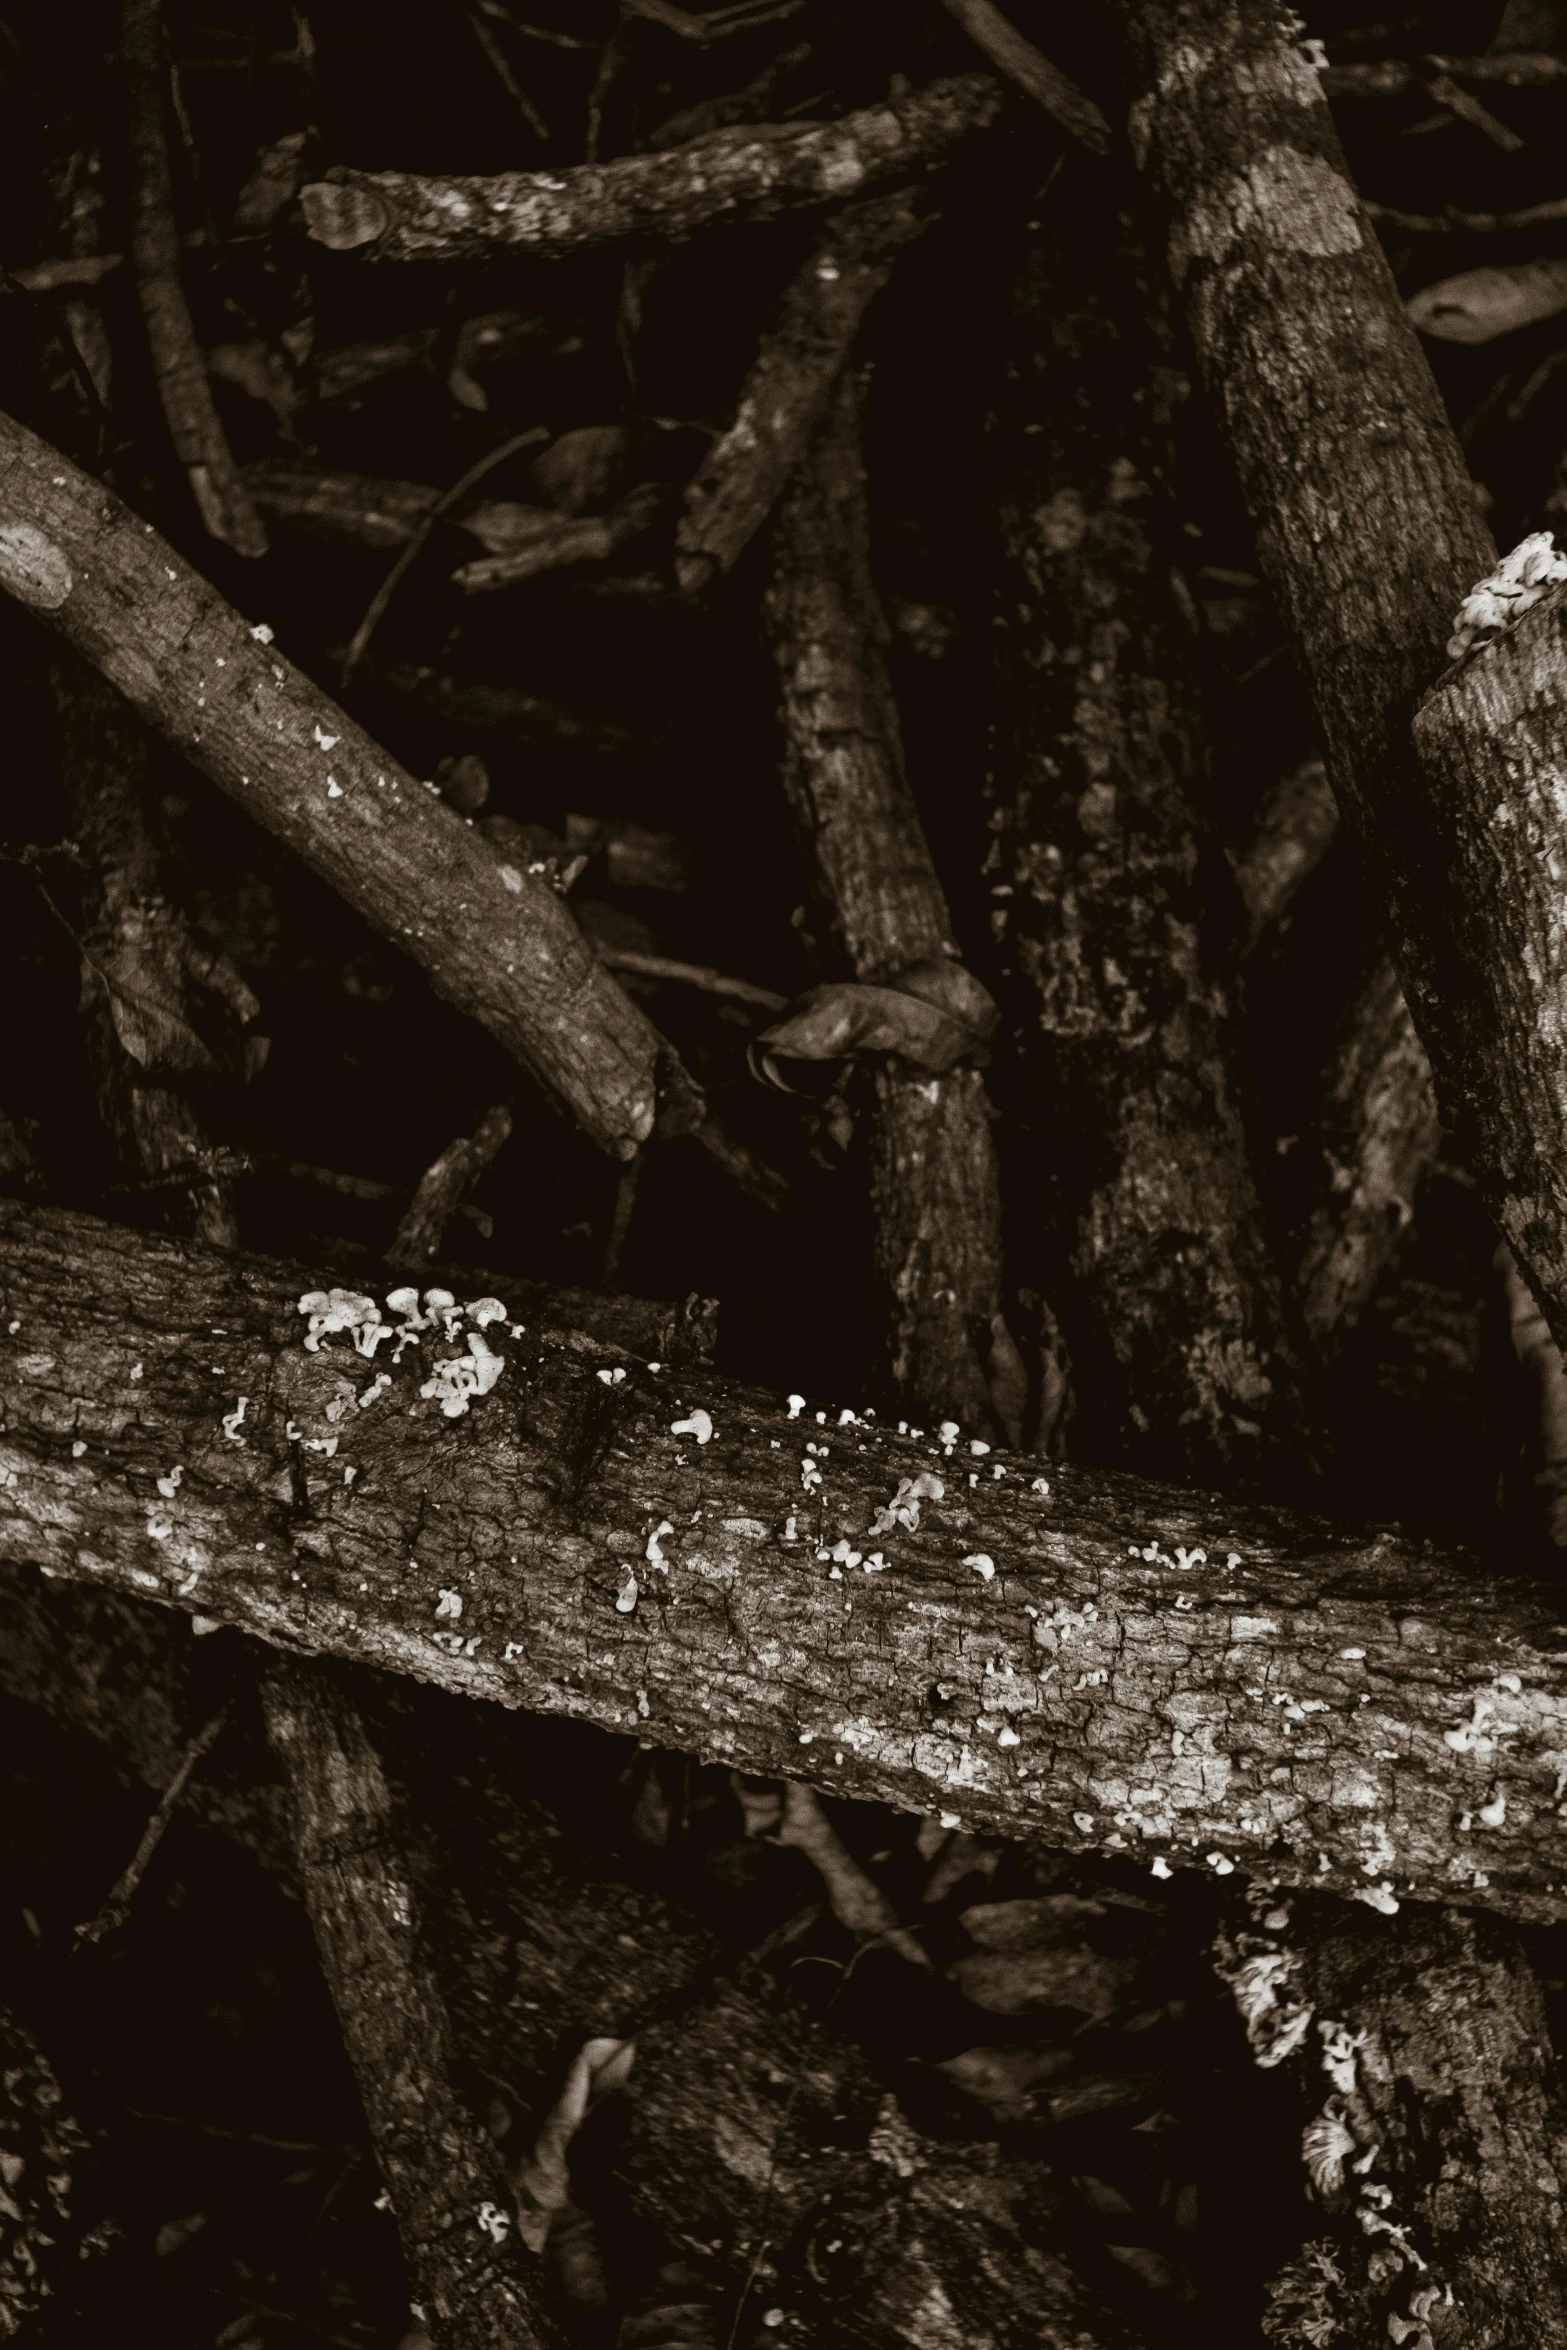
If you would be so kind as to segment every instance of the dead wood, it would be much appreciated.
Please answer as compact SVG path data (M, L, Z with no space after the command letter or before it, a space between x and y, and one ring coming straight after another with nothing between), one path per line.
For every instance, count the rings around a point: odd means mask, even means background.
M1562 1148L1567 1131L1563 1015L1567 970L1561 938L1562 835L1559 782L1563 712L1567 706L1566 597L1558 588L1496 639L1473 650L1428 696L1415 718L1415 740L1429 796L1431 836L1446 845L1445 869L1430 893L1440 983L1416 991L1411 1004L1431 1053L1441 1096L1461 1120L1481 1193L1539 1300L1558 1346L1567 1345L1567 1189Z
M267 536L230 451L212 399L205 356L196 337L180 279L180 247L164 121L167 73L160 0L124 0L121 24L130 172L130 251L159 396L171 437L207 531L245 557L260 557L267 552Z
M1205 1478L1299 1473L1304 1423L1234 1087L1232 995L1238 976L1240 920L1224 925L1225 874L1206 812L1208 755L1190 610L1173 586L1174 530L1167 509L1176 385L1131 304L1142 264L1134 230L1101 208L1095 218L1063 188L1043 201L1004 295L1007 340L989 421L998 554L989 794L991 925L1008 1050L996 1073L1020 1161L1014 1215L1019 1271L1053 1300L1073 1359L1082 1445L1094 1458Z
M463 564L452 575L453 584L465 594L496 592L565 568L606 562L648 535L669 510L673 497L667 485L657 482L642 484L603 515L550 515L524 542Z
M1049 114L1061 128L1096 156L1108 154L1111 144L1110 126L1094 102L1018 31L993 0L944 0L944 5L991 62Z
M676 571L681 588L694 593L732 569L772 510L785 483L815 435L866 312L891 275L899 253L929 226L936 213L924 191L905 189L845 209L832 220L786 291L742 389L736 417L691 479L676 534Z
M844 376L810 455L779 504L763 616L782 686L784 787L811 862L833 949L855 981L894 991L921 969L949 973L954 990L964 981L944 895L904 773L899 723L886 664L886 625L870 575L868 525L856 382ZM1017 1354L1002 1313L1000 1207L989 1101L973 1061L932 1074L909 1051L889 1054L875 1070L869 1153L875 1264L883 1326L883 1354L899 1409L938 1422L949 1415L988 1434L1018 1433ZM991 1012L982 988L968 980L976 1023Z
M385 1262L391 1269L416 1272L428 1269L439 1257L449 1224L457 1212L465 1192L478 1181L510 1139L513 1123L510 1110L499 1104L488 1111L473 1135L456 1140L443 1152L425 1173L386 1253Z
M596 2033L635 2038L638 2050L613 2161L614 2182L642 2222L687 2245L704 2242L704 2284L727 2297L755 2270L737 2338L751 2349L770 2338L766 2309L787 2304L793 2340L815 2350L902 2344L941 2316L947 2350L1130 2349L1131 2328L1095 2300L1072 2266L1084 2236L1062 2184L1040 2160L1003 2157L995 2143L937 2143L911 2126L853 2044L780 1999L759 1969L735 1970L714 1934L680 1903L606 1873L599 1849L563 1830L541 1801L526 1725L406 1684L390 1689L335 1678L332 1702L357 1694L392 1797L392 1828L458 2061L508 2090L526 2128L543 2114L562 2049ZM148 1786L162 1785L220 1670L212 1641L194 1640L178 1615L109 1593L64 1588L0 1567L0 1687L100 1745ZM302 1886L289 1811L266 1748L242 1720L186 1798L196 1815L248 1846L292 1895ZM243 1677L251 1652L238 1646L222 1663Z
M266 1057L266 1040L244 1033L261 1008L225 956L198 942L161 892L158 853L150 824L151 770L146 733L120 694L64 645L52 652L48 672L60 773L83 875L82 991L98 1108L129 1179L170 1186L196 1236L216 1246L238 1245L231 1181L216 1165L211 1136L189 1085L254 1076Z
M528 2350L558 2337L540 2313L538 2281L520 2253L499 2155L452 2085L450 2026L423 1949L408 1865L400 1847L382 1765L351 1696L321 1666L279 1659L262 1676L261 1691L269 1738L282 1761L291 1801L295 1858L326 1978L394 2210L410 2278L415 2316L426 2323L437 2350Z
M369 655L362 659L355 672L359 682L466 733L491 734L527 746L574 748L602 754L615 754L645 748L654 735L599 715L578 711L512 684L450 675L430 665Z
M312 1274L265 1260L204 1253L72 1216L7 1204L0 1213L8 1330L0 1365L0 1557L201 1613L302 1653L354 1657L464 1693L634 1732L728 1764L1068 1848L1140 1853L1350 1891L1384 1907L1411 1895L1546 1919L1567 1912L1560 1788L1567 1788L1567 1683L1550 1592L1458 1557L1107 1473L1053 1466L1048 1494L1035 1490L1035 1464L805 1417L706 1371L660 1370L564 1330L532 1292L519 1336L484 1309L463 1355L433 1307L410 1359L371 1369ZM341 1333L309 1350L300 1296ZM491 1394L475 1393L485 1332L502 1365Z
M1257 533L1258 552L1318 716L1334 792L1365 859L1419 1032L1430 1049L1467 981L1452 961L1441 904L1456 876L1407 731L1416 696L1442 671L1455 610L1495 557L1466 466L1385 260L1352 186L1318 80L1278 10L1224 0L1126 0L1120 12L1130 76L1129 141L1150 193L1165 255L1208 392ZM1368 1066L1401 1051L1391 1022L1381 1052L1362 1052ZM1398 1128L1414 1132L1414 1092L1407 1086ZM1384 1147L1374 1141L1348 1155L1373 1160Z
M1251 945L1288 907L1338 836L1338 812L1322 761L1307 758L1277 777L1259 798L1244 837L1225 845L1248 918Z
M272 644L270 627L253 628L131 510L19 424L0 418L0 583L115 684L144 721L302 857L358 911L422 965L438 993L486 1028L570 1110L601 1149L624 1160L651 1135L664 1096L677 1126L694 1115L694 1090L648 1022L599 963L555 894L529 872L496 859L485 842L404 771Z
M1376 2350L1390 2339L1410 2350L1504 2350L1517 2343L1567 2343L1567 2295L1561 2179L1567 2160L1567 2120L1538 1982L1513 1932L1499 1921L1425 1909L1378 1923L1310 1899L1268 1912L1263 1928L1221 1943L1220 1970L1231 1983L1259 2063L1283 2066L1301 2091L1302 2158L1321 2217L1302 2251L1271 2283L1262 2329L1270 2342L1291 2347L1322 2340Z
M309 232L317 242L373 260L458 262L521 250L547 260L618 242L679 240L711 227L760 223L791 211L821 207L939 168L966 142L996 126L1012 103L1003 86L986 74L945 79L832 121L735 126L680 146L552 172L440 178L339 168L326 180L303 187L300 198Z

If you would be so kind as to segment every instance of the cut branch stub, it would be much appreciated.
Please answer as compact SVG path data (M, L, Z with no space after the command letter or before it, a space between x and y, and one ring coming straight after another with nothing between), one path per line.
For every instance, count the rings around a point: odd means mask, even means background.
M37 613L118 688L149 726L314 868L354 908L423 967L438 994L487 1029L565 1105L610 1156L627 1160L653 1131L662 1080L684 1099L667 1046L598 960L564 905L535 875L497 859L487 843L409 775L272 644L270 627L253 627L127 506L12 418L0 416L0 587Z
M0 1203L0 1558L202 1614L296 1651L356 1658L466 1694L629 1732L742 1770L941 1815L954 1826L1347 1892L1384 1911L1413 1896L1547 1920L1567 1914L1567 1630L1554 1591L1404 1542L1110 1473L1037 1461L819 1416L698 1368L652 1370L530 1299L526 1329L497 1297L460 1307L443 1292L383 1309L271 1260L193 1250L68 1214Z

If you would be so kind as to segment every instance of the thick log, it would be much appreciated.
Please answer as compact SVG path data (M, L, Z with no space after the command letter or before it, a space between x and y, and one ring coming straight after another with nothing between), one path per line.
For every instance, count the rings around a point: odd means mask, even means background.
M1005 1024L996 1088L1012 1117L1011 1216L1021 1275L1045 1291L1060 1315L1073 1360L1078 1442L1096 1459L1167 1475L1276 1477L1305 1454L1303 1416L1231 1070L1242 911L1230 890L1230 940L1221 917L1229 878L1205 818L1208 756L1193 622L1172 578L1179 543L1168 507L1176 387L1140 314L1135 281L1147 276L1134 225L1062 188L1044 200L1009 268L1004 355L987 418L998 563L989 801L992 955Z
M823 207L939 168L964 142L993 128L1015 102L993 76L974 74L942 80L832 121L734 126L679 147L551 172L441 178L338 168L328 180L304 186L299 196L310 235L328 247L380 261L470 261L514 251L549 260L614 243L680 240L713 226L758 224L792 211Z
M1149 190L1197 359L1257 534L1258 553L1320 721L1332 785L1389 919L1390 942L1417 1029L1440 1069L1439 1034L1469 982L1448 951L1442 901L1460 883L1447 833L1436 822L1409 743L1414 699L1442 672L1455 611L1495 559L1466 465L1373 229L1354 191L1316 73L1292 38L1287 11L1237 0L1120 0L1129 71L1128 138ZM1371 1166L1381 1144L1348 1155ZM1396 1061L1399 1038L1388 1029L1384 1049Z
M1567 1346L1567 939L1561 918L1567 859L1561 776L1567 721L1567 590L1556 589L1490 644L1479 646L1431 691L1415 716L1414 739L1430 798L1429 832L1446 847L1441 943L1457 976L1440 997L1412 1006L1431 1050L1439 1091L1463 1117L1481 1193L1534 1289L1558 1346Z
M270 627L254 628L128 506L19 423L0 415L0 585L96 667L156 732L307 862L370 922L422 965L436 991L483 1026L552 1092L611 1157L630 1158L653 1131L662 1080L682 1099L692 1091L650 1024L599 963L565 906L537 877L495 858L487 843L406 772L271 643Z
M1567 1633L1553 1591L1403 1542L1116 1475L1038 1465L819 1419L702 1370L655 1372L530 1310L527 1330L488 1320L463 1341L422 1330L413 1359L364 1361L341 1330L310 1351L298 1301L321 1277L273 1261L208 1252L9 1202L0 1211L0 1557L200 1613L297 1651L353 1657L472 1696L588 1721L729 1763L1052 1845L1139 1854L1356 1893L1382 1909L1412 1895L1545 1919L1567 1914ZM458 1360L485 1336L504 1362L488 1393L462 1398Z

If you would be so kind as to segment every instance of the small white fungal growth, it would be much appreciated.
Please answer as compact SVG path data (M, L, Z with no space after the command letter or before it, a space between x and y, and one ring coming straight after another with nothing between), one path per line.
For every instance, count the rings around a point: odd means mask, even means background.
M486 1296L470 1303L466 1310L470 1320L482 1330L494 1322L507 1320L507 1309L501 1301L492 1296Z
M488 1394L502 1375L505 1358L492 1349L479 1330L468 1333L468 1355L437 1362L430 1378L420 1386L421 1397L439 1400L443 1416L454 1419L466 1413L472 1399Z
M647 1562L655 1568L667 1568L667 1562L660 1546L662 1537L673 1532L672 1524L665 1518L649 1536L644 1555Z
M1297 1956L1286 1949L1271 1946L1219 1969L1230 1987L1257 2063L1265 2069L1279 2064L1302 2044L1314 2010L1285 1987L1298 1964Z
M380 1312L373 1299L339 1287L326 1291L307 1292L299 1299L297 1311L309 1317L305 1345L306 1351L319 1352L324 1337L344 1330L351 1334L357 1351L370 1358L383 1337L392 1336L391 1330L381 1322Z
M229 1440L243 1444L246 1440L239 1435L239 1429L244 1420L250 1399L244 1395L239 1395L235 1409L222 1416L222 1425L225 1437Z
M1397 1914L1400 1904L1388 1880L1384 1879L1379 1885L1357 1889L1353 1897L1387 1915Z
M1073 1823L1080 1833L1088 1834L1094 1830L1094 1815L1084 1811L1075 1811L1072 1815Z
M993 1560L988 1554L976 1553L965 1556L962 1562L965 1566L974 1569L986 1583L992 1580L995 1573L995 1565Z
M946 1495L943 1480L932 1473L925 1472L915 1479L901 1478L890 1503L876 1507L869 1530L872 1535L884 1534L899 1525L911 1531L917 1530L920 1522L920 1505L923 1500L941 1500Z
M147 1533L151 1539L161 1542L169 1539L173 1531L172 1521L160 1512L151 1512L147 1520Z
M274 632L268 624L260 623L251 627L250 634L254 640L263 644L269 644L274 641Z
M1343 2187L1346 2162L1356 2149L1356 2142L1343 2117L1343 2109L1338 2099L1330 2097L1320 2114L1307 2124L1302 2135L1302 2160L1317 2193L1325 2198L1335 2194Z
M1546 595L1551 586L1567 579L1567 558L1557 551L1550 532L1537 532L1524 539L1499 563L1495 571L1473 589L1460 608L1454 623L1455 631L1446 648L1449 660L1460 660L1478 643L1491 641Z
M639 1588L634 1571L628 1571L625 1583L618 1592L615 1602L616 1612L628 1615L634 1611L638 1602Z
M1004 1725L998 1733L998 1745L1005 1748L1014 1747L1021 1743L1019 1733L1009 1725Z
M436 1614L438 1618L460 1618L463 1612L463 1598L456 1590L442 1589L439 1593Z
M316 744L325 751L329 751L340 740L339 736L325 734L317 722L313 727L313 738Z
M699 1445L707 1444L713 1434L713 1424L709 1414L703 1408L695 1407L687 1417L671 1424L671 1433L677 1435L692 1435Z
M370 1408L382 1393L392 1386L391 1374L380 1371L356 1400L356 1408L361 1411Z
M596 1373L597 1380L607 1385L612 1386L625 1382L626 1373L623 1367L616 1366L609 1368L601 1368Z
M969 1449L972 1456L981 1457L988 1455L992 1448L988 1443L980 1440L971 1440Z
M512 2222L510 2213L500 2208L489 2200L480 2204L477 2216L478 2228L497 2245L504 2242L510 2230Z
M332 799L337 799L344 796L343 790L334 776L329 776L327 780L327 798Z
M1346 2026L1325 2018L1319 2020L1318 2029L1323 2041L1323 2066L1334 2088L1346 2098L1355 2094L1357 2083L1357 2055L1366 2045L1365 2031L1353 2032Z
M1493 1828L1500 1828L1505 1821L1507 1806L1505 1791L1498 1790L1491 1800L1479 1810L1477 1816L1484 1825Z
M791 1420L798 1419L805 1406L806 1399L802 1395L796 1394L790 1394L787 1399L788 1407L787 1417Z
M1050 1491L1050 1485L1047 1478L1042 1476L1032 1479L1030 1488L1031 1491L1042 1496L1048 1496Z
M1212 1852L1206 1856L1208 1863L1214 1870L1217 1875L1226 1876L1234 1871L1234 1864L1224 1853Z
M143 1365L139 1362L132 1366L129 1376L133 1382L140 1381L143 1376Z
M1167 1880L1172 1877L1173 1873L1163 1855L1156 1855L1151 1864L1151 1873L1156 1879Z
M88 1449L85 1441L79 1439L73 1442L71 1449L72 1457L78 1459L82 1457Z

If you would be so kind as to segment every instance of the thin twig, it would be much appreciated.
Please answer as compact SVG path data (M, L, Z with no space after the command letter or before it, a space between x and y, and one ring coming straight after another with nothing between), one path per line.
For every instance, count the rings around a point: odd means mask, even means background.
M518 109L528 127L541 142L547 142L550 135L549 127L520 84L484 19L484 12L471 0L461 0L464 16L475 39L502 85Z
M549 437L547 428L540 425L508 438L475 463L441 497L420 522L378 588L342 658L339 671L340 683L345 687L368 646L397 589L428 540L437 522L455 507L472 488L514 454Z
M1110 125L1096 104L1022 35L990 0L944 0L944 5L993 65L1032 98L1070 136L1097 155L1107 155L1111 144Z
M174 1773L151 1816L129 1864L94 1917L75 1928L76 1946L95 1944L124 1922L132 1899L180 1801L198 1763L210 1749L228 1721L231 1708L226 1705L188 1742Z
M730 976L714 969L642 951L601 947L597 949L600 961L613 970L657 982L682 985L774 1015L786 1010L789 999L780 993Z

